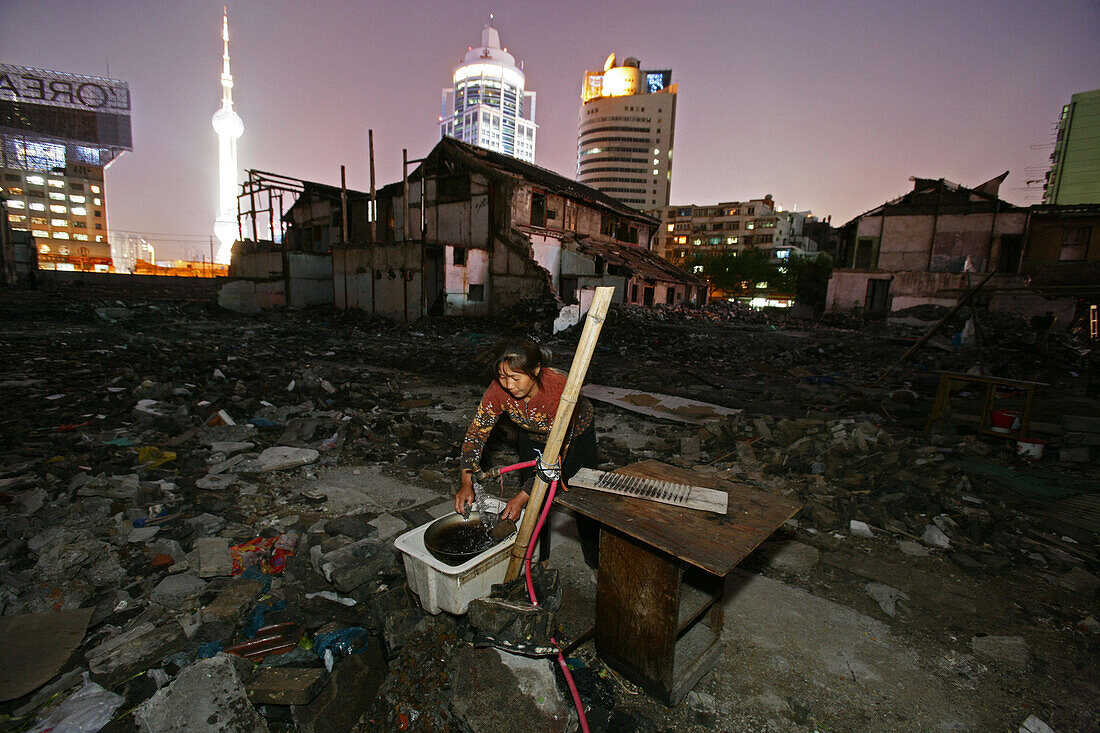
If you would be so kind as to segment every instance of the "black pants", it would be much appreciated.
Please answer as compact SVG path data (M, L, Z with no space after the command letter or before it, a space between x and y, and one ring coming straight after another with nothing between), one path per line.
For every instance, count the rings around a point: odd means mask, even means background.
M590 424L585 430L571 441L562 463L562 475L567 482L582 468L595 468L599 463L599 455L596 440L594 424ZM598 553L599 524L590 518L577 514L576 519L585 563L594 569L598 565ZM545 447L534 442L526 432L520 431L517 443L517 450L521 463L536 458L536 449L541 450ZM548 560L550 552L550 531L547 525L543 530L539 539L539 561ZM534 480L535 472L533 467L517 471L522 482L524 490L529 493Z

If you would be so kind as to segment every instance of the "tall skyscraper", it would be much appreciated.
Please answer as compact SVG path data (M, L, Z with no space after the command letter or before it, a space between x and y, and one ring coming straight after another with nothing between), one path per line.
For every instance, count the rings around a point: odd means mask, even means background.
M108 227L104 170L122 153L133 149L130 118L131 102L128 82L5 64L0 64L0 174L12 229L29 231L35 240L40 269L96 271L108 272L112 266Z
M227 9L223 7L223 70L221 75L222 107L213 114L212 125L219 139L219 189L218 206L213 231L219 242L219 248L215 258L216 262L226 264L230 262L232 246L239 234L237 214L237 186L238 180L237 157L237 141L243 133L244 128L242 120L234 110L232 96L233 78L230 72L229 39Z
M1057 140L1051 158L1051 165L1044 188L1044 204L1067 204L1100 203L1100 89L1072 95L1070 103L1063 108L1058 124Z
M586 71L579 123L577 180L639 209L650 209L669 205L677 85L671 83L672 70L641 70L639 60L631 57L618 64L613 52L608 58L602 71Z
M453 73L453 87L443 90L439 123L441 136L447 136L529 162L534 161L537 126L535 122L535 92L525 90L525 77L521 63L517 66L514 57L501 47L499 32L492 25L491 21L483 28L480 47L469 47L462 62Z

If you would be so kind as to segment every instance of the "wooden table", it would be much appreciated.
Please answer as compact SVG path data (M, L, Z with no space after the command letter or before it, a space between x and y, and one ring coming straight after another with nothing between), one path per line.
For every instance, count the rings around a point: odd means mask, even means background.
M601 523L595 633L597 653L605 662L667 705L676 705L714 665L720 655L725 577L733 567L800 509L800 503L738 484L654 461L644 461L621 468L616 473L690 484L728 491L729 507L725 516L581 488L557 493L556 503Z
M983 404L978 419L978 433L1013 439L1027 438L1036 388L1049 386L1045 383L1005 379L996 377L941 371L937 392L925 428L925 433L929 434L945 420L950 417L951 411L950 403L951 391L972 383L980 385L984 392ZM992 428L992 414L996 405L998 388L1006 388L1023 392L1025 403L1021 412L1020 427L1015 430L1000 430Z

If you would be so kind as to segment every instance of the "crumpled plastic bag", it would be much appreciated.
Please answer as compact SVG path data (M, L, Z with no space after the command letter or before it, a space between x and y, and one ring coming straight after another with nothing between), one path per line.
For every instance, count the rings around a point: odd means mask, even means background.
M124 702L124 698L89 680L87 672L84 672L84 685L62 703L49 712L29 733L96 733L109 722L117 709Z

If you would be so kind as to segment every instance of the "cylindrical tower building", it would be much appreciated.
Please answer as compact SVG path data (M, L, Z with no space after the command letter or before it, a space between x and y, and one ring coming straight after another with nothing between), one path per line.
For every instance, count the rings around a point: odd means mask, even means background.
M641 70L639 61L632 57L618 64L613 53L607 58L603 71L586 73L578 126L578 157L577 180L600 190L629 205L645 211L668 205L669 201L677 87L671 83L671 70Z
M470 47L452 76L453 88L443 90L440 123L441 136L448 136L529 162L534 160L536 126L535 121L535 92L525 91L525 76L521 65L517 65L513 56L500 46L500 34L489 22L482 31L481 47Z

